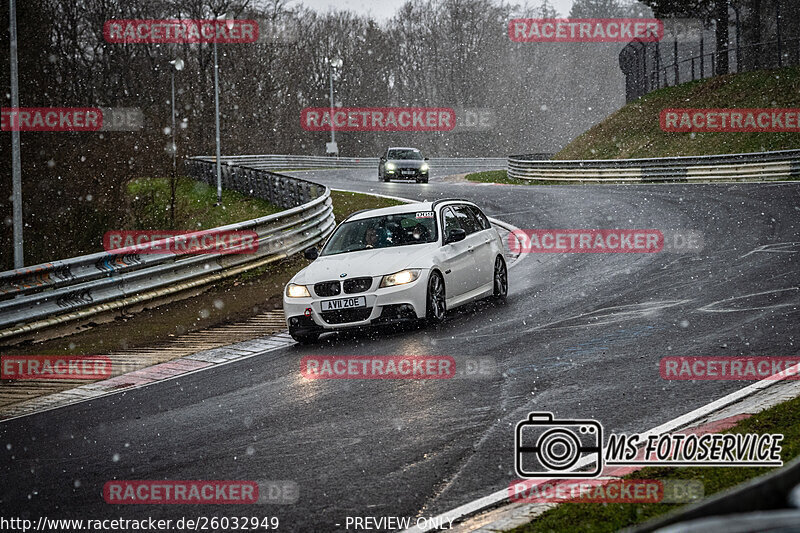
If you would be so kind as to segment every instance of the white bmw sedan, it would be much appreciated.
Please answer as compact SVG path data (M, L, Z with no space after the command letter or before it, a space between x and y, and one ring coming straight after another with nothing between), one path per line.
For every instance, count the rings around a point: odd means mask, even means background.
M325 331L422 319L435 323L443 320L446 310L489 295L504 300L508 289L507 269L501 238L480 209L472 203L460 200L437 200L354 213L338 226L319 253L313 247L304 252L313 262L294 276L285 288L282 304L290 335L300 343L313 342Z

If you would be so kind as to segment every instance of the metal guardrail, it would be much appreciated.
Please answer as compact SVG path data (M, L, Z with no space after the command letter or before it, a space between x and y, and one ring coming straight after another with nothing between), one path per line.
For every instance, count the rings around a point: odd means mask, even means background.
M800 150L740 154L646 159L608 160L536 160L527 155L509 156L507 168L509 179L576 182L641 182L658 181L685 182L715 180L780 180L800 175Z
M225 156L221 158L223 164L230 165L244 165L251 168L268 170L293 169L339 168L373 168L378 169L379 157L366 157L362 158L348 157L337 157L294 155L262 154L264 155L255 155ZM429 158L429 165L433 168L506 168L506 158L499 157L497 158ZM215 162L215 156L201 156L193 159L202 161Z
M10 338L99 313L122 308L206 284L287 257L319 242L329 235L335 226L329 188L308 181L250 168L226 165L222 170L223 187L267 200L287 209L279 213L243 222L212 229L204 232L255 231L259 245L255 252L247 254L192 254L171 252L150 254L102 252L0 273L0 339ZM187 169L193 177L212 183L216 182L215 166L204 161L187 160ZM170 239L165 239L152 244L165 250Z
M785 516L763 513L758 516L754 527L739 529L731 526L737 526L760 511L790 510L793 520L791 524L795 526L800 523L799 503L796 496L800 490L800 459L796 458L780 469L760 476L696 503L679 508L665 515L653 519L640 525L625 529L624 533L641 533L716 532L739 531L787 531L780 527Z

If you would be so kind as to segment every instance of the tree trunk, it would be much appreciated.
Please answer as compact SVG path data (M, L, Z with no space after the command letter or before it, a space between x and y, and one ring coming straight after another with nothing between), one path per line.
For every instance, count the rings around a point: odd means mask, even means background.
M751 23L753 43L758 45L750 49L754 52L754 58L753 60L754 68L758 68L763 51L760 43L762 42L762 33L761 28L762 24L761 15L761 0L753 0L752 7L753 18Z
M729 70L729 53L728 49L729 33L729 19L728 0L716 0L716 14L715 18L716 22L716 75L728 74Z

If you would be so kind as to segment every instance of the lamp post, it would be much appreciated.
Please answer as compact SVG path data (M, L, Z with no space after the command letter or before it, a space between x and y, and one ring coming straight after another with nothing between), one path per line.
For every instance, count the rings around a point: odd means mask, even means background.
M217 188L217 205L221 205L222 201L221 159L220 136L219 92L219 81L218 72L219 70L217 48L217 41L215 37L213 42L214 58L214 72L215 94L215 112L216 134L216 166ZM229 31L233 26L233 20L223 13L217 20L225 20Z
M213 44L214 54L214 71L215 93L215 110L216 144L216 168L217 190L217 205L221 205L222 200L221 165L220 130L219 107L218 65L217 45L216 39Z
M183 59L177 58L169 63L174 67L171 72L171 122L172 144L171 148L173 163L172 168L171 191L170 214L171 224L174 228L175 191L176 189L176 157L177 153L176 136L175 130L176 126L175 95L175 72L183 70L184 64Z
M327 145L326 150L327 153L334 153L338 158L338 147L335 140L334 109L334 88L333 77L334 69L342 68L341 67L343 63L340 58L335 58L328 61L330 68L330 111L331 133L331 142Z
M23 242L22 192L21 183L20 133L18 128L12 128L12 205L14 261L14 268L18 269L24 267ZM10 76L11 106L14 111L18 111L19 105L18 80L16 11L15 0L10 0Z

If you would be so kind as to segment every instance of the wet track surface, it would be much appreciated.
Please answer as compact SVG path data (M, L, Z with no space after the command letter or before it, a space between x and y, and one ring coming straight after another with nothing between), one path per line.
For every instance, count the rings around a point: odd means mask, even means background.
M430 516L507 486L513 479L513 426L531 410L553 411L558 418L596 417L610 431L644 431L748 384L744 382L664 381L659 374L659 360L666 356L797 356L800 330L800 184L757 184L515 187L443 182L435 171L430 184L378 183L372 169L298 172L292 173L334 187L420 199L459 197L477 202L489 215L522 228L631 228L702 232L704 247L699 253L613 254L532 254L509 271L510 294L506 305L475 304L453 311L443 325L434 329L385 330L328 336L312 347L294 346L152 386L0 424L1 505L4 516L99 518L124 517L279 516L282 531L343 531L346 516ZM109 479L295 480L301 499L295 505L214 506L116 506L103 503L102 486ZM299 360L306 355L450 355L458 361L478 357L493 357L500 371L490 376L444 380L303 380Z

